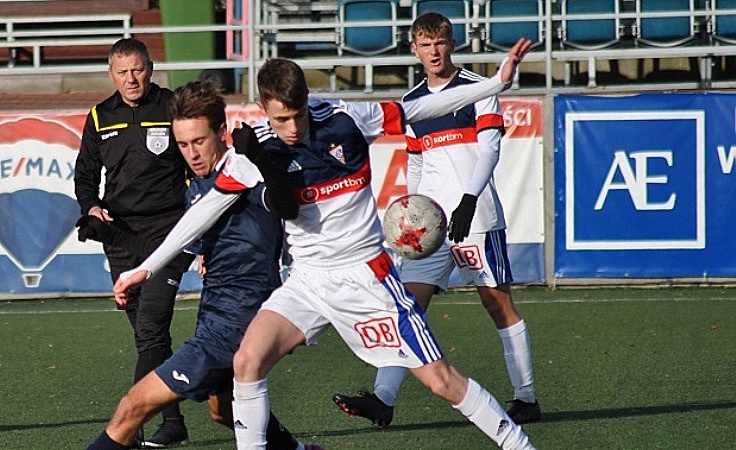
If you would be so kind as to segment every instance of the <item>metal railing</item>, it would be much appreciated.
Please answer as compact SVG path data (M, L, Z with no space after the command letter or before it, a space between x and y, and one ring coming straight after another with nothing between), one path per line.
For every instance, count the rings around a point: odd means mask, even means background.
M470 26L474 44L466 51L454 53L454 61L458 64L478 64L493 69L504 57L503 51L493 50L486 45L488 24L538 20L545 43L527 57L526 62L538 63L543 73L543 83L525 85L516 80L517 93L542 94L556 92L577 92L725 88L736 87L736 78L713 80L711 69L716 59L736 55L736 45L715 39L712 33L715 17L736 16L736 10L710 10L707 5L703 10L679 12L641 12L637 1L629 3L638 7L617 13L617 20L623 25L618 31L618 43L605 48L583 49L565 46L565 23L570 20L607 19L611 14L577 15L562 12L561 1L544 0L544 12L536 16L489 17L483 12L484 4L473 3L473 17L452 21ZM358 97L388 95L390 90L377 84L374 79L375 68L394 67L405 74L406 85L402 91L413 86L417 60L406 48L377 56L338 56L337 48L343 43L345 30L350 27L370 27L396 25L402 34L400 39L408 46L407 31L411 24L411 17L400 18L395 21L374 21L342 23L338 19L336 1L334 14L326 7L320 12L324 20L305 22L281 21L273 9L284 2L227 0L227 21L222 24L175 26L127 26L86 29L79 43L116 33L122 36L154 34L215 32L226 34L226 60L155 61L157 70L202 70L209 69L232 70L235 75L237 92L247 83L247 96L251 101L255 99L255 74L267 58L281 55L283 48L290 48L288 56L296 61L306 70L318 70L329 74L329 85L320 89L325 96ZM601 83L596 77L598 61L658 59L659 58L689 58L698 60L699 80L668 83L647 83L639 80L619 85ZM636 40L640 22L644 18L668 18L691 17L700 25L689 44L664 47L642 45ZM44 61L39 52L31 66L12 64L0 68L0 77L42 74L106 72L107 64L61 64ZM336 72L340 68L361 68L363 81L357 89L339 89ZM49 25L43 31L27 32L21 36L33 39L42 48L44 39L55 40L54 33L63 32L68 33L68 29L55 30ZM570 71L581 64L587 65L588 83L575 85L571 80ZM306 40L305 36L318 36L325 45L319 52L311 48L300 52L297 47ZM10 30L0 31L1 46L10 47Z
M0 48L8 48L8 58L7 67L13 69L23 53L27 53L31 56L33 68L40 68L42 60L42 52L44 47L93 46L110 46L119 39L130 36L131 18L130 14L84 14L86 15L13 16L0 17ZM104 27L99 25L104 23L110 24Z

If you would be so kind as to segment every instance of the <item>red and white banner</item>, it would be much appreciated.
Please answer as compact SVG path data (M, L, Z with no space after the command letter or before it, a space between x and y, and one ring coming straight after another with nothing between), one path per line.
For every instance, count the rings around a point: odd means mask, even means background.
M44 294L108 293L111 289L111 281L101 245L89 241L82 243L78 242L74 225L80 213L74 194L74 167L87 110L58 111L0 114L0 296L11 297ZM496 181L509 222L508 239L516 281L543 281L543 262L542 101L535 98L501 98L507 132L503 142L501 161L496 171ZM384 210L390 202L406 192L406 156L403 136L387 136L373 143L371 163L373 172L372 185L379 209ZM228 128L233 129L243 122L252 124L264 115L255 104L228 106ZM182 290L197 291L201 285L195 272L185 276Z
M503 205L507 223L507 241L514 279L518 282L540 282L544 280L543 150L543 111L541 98L515 98L501 97L500 103L503 110L506 133L502 141L500 162L494 173L496 185ZM386 136L373 143L371 150L371 162L373 170L372 186L381 218L384 211L394 199L406 194L406 169L407 155L403 136Z

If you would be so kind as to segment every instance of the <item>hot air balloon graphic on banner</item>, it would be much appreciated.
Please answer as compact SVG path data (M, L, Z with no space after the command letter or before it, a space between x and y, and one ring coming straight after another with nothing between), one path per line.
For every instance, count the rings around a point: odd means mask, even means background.
M62 244L75 234L75 223L80 213L74 194L74 167L81 134L67 124L51 120L25 116L21 117L10 117L0 121L0 254L7 256L20 271L24 288L34 289L41 285L45 268L54 258Z
M109 266L101 244L88 240L83 243L78 241L74 225L81 213L74 193L74 167L88 110L48 110L30 112L0 113L0 297L33 296L52 294L80 294L110 295L112 287ZM240 122L253 123L264 115L255 104L228 107L228 127L240 126ZM184 275L180 288L180 292L197 292L202 288L201 279L195 268Z

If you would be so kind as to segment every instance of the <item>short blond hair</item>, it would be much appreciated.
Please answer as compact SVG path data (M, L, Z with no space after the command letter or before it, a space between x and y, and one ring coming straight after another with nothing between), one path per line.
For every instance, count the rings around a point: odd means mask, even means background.
M427 12L416 18L412 24L411 29L412 42L417 40L418 36L423 35L430 38L434 38L443 37L449 41L453 39L453 28L452 24L448 18L440 13L432 12Z

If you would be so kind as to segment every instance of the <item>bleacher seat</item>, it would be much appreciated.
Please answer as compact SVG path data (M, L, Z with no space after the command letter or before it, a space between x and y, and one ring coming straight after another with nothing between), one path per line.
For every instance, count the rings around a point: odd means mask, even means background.
M653 46L662 47L678 46L694 40L696 31L694 4L693 0L638 0L637 5L637 43ZM640 13L655 13L653 12L668 13L679 13L676 17L671 16L665 17L642 17Z
M486 47L506 52L519 38L524 37L533 40L532 48L542 46L544 37L543 33L544 25L543 4L542 0L490 0L485 3L485 15L488 20L486 28ZM504 20L497 22L489 21L498 18L506 18L524 16L529 20L519 21Z
M435 12L443 14L453 22L453 36L456 42L456 50L461 50L468 47L471 43L470 23L457 23L456 20L469 20L471 16L471 10L470 1L466 0L412 0L412 20L424 13L429 12Z
M568 46L576 49L593 50L606 48L620 42L620 20L619 15L620 9L619 0L565 0L562 4L563 19L561 23L561 40L563 47ZM581 15L600 14L605 14L611 17L596 19L587 18L583 19L570 18L577 14Z
M338 6L339 12L339 20L343 27L340 34L342 36L338 45L338 52L341 56L345 51L361 55L371 56L380 54L396 48L398 44L398 28L396 24L383 26L350 26L350 22L383 21L397 21L397 0L339 0Z
M736 44L736 0L711 0L711 6L713 13L711 20L712 28L710 32L713 39L717 42L728 44ZM733 13L719 14L718 13L725 10L733 10Z

